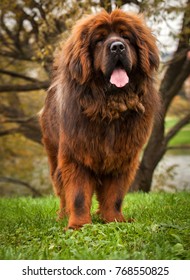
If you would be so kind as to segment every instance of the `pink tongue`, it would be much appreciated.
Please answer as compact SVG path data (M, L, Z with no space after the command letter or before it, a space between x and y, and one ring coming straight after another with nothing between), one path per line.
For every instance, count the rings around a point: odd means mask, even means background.
M115 86L120 88L125 86L129 81L129 78L125 70L121 69L115 69L112 74L110 79L110 83L115 85Z

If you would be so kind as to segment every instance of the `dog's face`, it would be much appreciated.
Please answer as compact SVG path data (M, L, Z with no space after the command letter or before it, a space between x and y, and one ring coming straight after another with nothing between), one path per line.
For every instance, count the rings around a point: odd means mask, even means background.
M113 24L112 30L110 27L98 28L95 33L91 40L91 47L93 55L93 65L95 72L99 72L105 76L106 80L116 87L121 88L128 84L131 74L135 69L137 65L137 56L138 56L131 38L131 34L124 29L121 29L119 24Z
M64 58L67 66L73 79L77 80L81 85L93 79L97 75L101 75L106 78L106 81L115 87L120 88L125 87L135 76L135 72L145 76L151 76L152 72L158 67L159 62L158 51L155 43L155 39L152 35L149 29L138 16L124 13L120 10L116 10L109 14L105 12L105 11L81 21L75 27L71 36L66 43L65 48L67 54L70 53Z

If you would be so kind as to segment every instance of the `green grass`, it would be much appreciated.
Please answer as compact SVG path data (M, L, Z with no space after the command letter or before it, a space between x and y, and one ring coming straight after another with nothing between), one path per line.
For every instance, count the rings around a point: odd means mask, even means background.
M62 229L67 225L67 220L60 222L56 222L56 217L55 213L58 207L58 199L51 196L44 198L33 199L31 198L4 198L0 199L1 226L0 229L0 258L3 259L190 259L190 193L184 193L169 194L161 193L155 193L147 194L138 193L127 195L124 204L124 212L125 216L135 218L135 223L117 223L103 224L96 214L92 214L93 224L84 226L81 230L77 231L68 230L66 232ZM92 212L94 213L97 206L94 199Z

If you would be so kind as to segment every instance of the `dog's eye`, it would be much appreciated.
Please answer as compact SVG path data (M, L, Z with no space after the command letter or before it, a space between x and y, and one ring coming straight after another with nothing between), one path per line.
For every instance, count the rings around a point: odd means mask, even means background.
M101 38L97 38L95 41L95 45L103 43L104 39L104 37L99 37Z
M130 39L128 35L123 34L123 35L120 36L125 40L127 40L130 44Z

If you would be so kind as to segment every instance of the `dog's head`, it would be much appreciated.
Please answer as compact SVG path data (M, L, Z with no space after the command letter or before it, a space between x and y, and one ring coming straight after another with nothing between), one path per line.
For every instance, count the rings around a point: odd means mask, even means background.
M90 16L78 22L75 26L71 35L65 44L63 51L64 53L64 62L72 78L82 85L94 77L94 75L103 75L108 82L118 88L124 87L133 79L137 73L143 76L151 76L153 71L158 68L159 60L158 51L156 46L155 39L150 30L144 23L142 19L136 15L124 13L124 12L118 9L109 14L104 11L96 15Z

